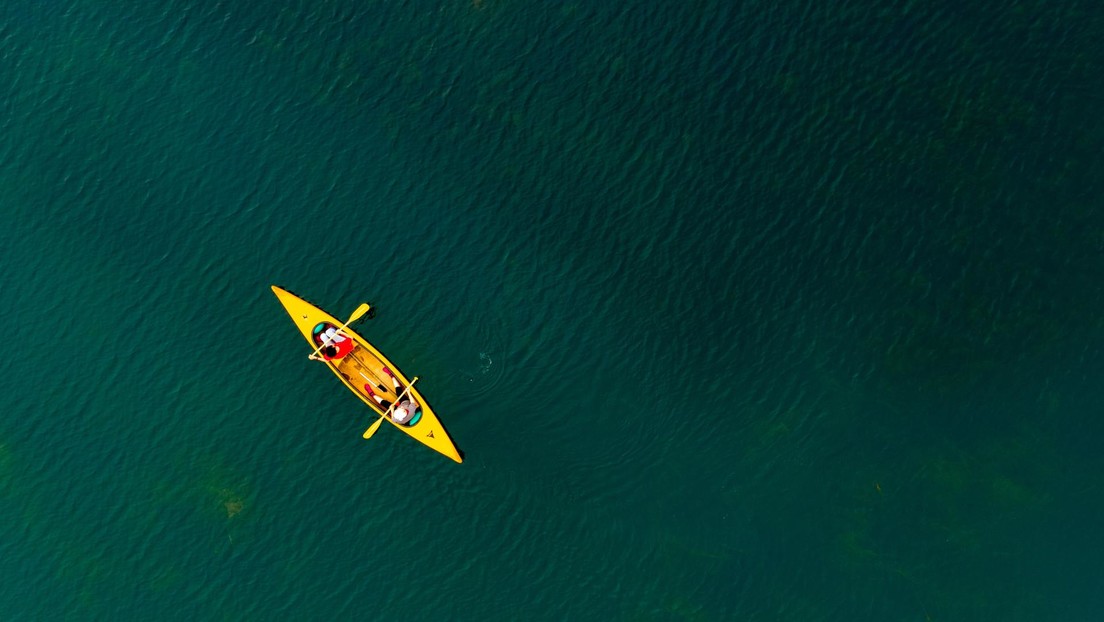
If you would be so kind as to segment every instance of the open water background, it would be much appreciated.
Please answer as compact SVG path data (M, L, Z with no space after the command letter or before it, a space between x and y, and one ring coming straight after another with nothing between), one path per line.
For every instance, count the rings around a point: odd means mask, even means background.
M1104 209L1104 14L1098 2L783 2L231 1L7 0L0 8L0 312L8 336L0 347L0 620L725 620L1084 621L1104 619L1104 451ZM307 357L307 347L268 288L276 282L341 316L370 299L379 316L359 329L420 385L468 459L459 466L387 428L367 443L368 410Z

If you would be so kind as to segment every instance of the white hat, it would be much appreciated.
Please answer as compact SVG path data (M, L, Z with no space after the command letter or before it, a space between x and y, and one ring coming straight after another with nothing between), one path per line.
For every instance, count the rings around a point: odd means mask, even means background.
M408 416L408 412L405 406L398 406L394 411L393 415L395 419L401 422L406 420Z

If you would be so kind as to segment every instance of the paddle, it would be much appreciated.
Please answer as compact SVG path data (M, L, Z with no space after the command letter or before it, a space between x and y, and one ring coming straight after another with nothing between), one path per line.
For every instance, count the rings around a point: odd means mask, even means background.
M376 385L382 392L386 392L388 389L382 382L378 376L367 366L354 354L350 352L349 357L362 368L371 373ZM360 374L365 380L372 381L363 371L359 371Z
M370 439L376 432L382 423L390 413L392 409L402 401L402 399L418 379L418 377L414 377L406 388L398 397L394 403L367 429L363 435L363 439Z
M382 392L386 392L387 388L377 379L376 386ZM368 376L362 372L359 372L362 377L366 380L370 381L373 379Z
M345 323L335 331L335 334L340 332L350 324L359 319L370 310L370 305L366 303L362 303L353 313ZM320 350L330 344L328 337L309 355L309 358L313 358Z

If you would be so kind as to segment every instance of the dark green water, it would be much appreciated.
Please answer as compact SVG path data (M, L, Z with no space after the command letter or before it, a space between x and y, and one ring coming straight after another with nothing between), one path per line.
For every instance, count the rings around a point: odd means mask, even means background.
M1097 2L931 3L702 2L526 3L486 0L403 2L136 2L11 0L0 7L0 309L8 334L0 359L0 620L1001 620L1099 620L1103 616L1104 318L1104 15ZM379 313L360 330L420 384L467 459L458 466L388 428L364 442L370 412L317 364L268 287L284 285L340 316L371 299Z

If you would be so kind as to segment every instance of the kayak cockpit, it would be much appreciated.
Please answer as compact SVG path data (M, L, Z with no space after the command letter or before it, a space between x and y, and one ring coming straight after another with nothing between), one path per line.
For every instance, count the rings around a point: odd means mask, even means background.
M394 423L409 427L417 424L422 416L422 408L399 380L390 372L385 363L369 350L359 345L354 345L349 351L328 361L346 381L351 388L364 397L366 402L381 415L386 413ZM404 416L393 416L391 409L396 403L408 405L403 411L414 411Z

